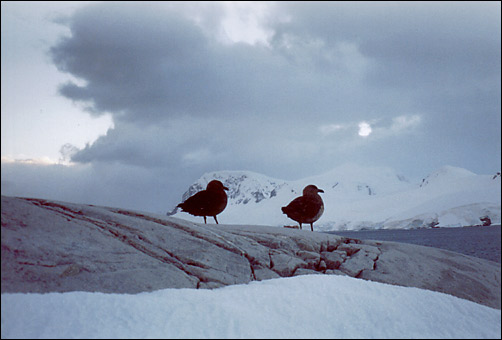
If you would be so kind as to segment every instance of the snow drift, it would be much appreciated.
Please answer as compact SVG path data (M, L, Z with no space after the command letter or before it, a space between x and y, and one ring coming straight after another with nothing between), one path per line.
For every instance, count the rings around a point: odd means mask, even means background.
M501 311L445 294L415 288L403 287L339 276L309 275L290 278L283 278L226 287L212 290L170 289L132 295L81 292L38 294L2 294L1 327L2 338L83 338L210 338L215 339L290 338L307 339L311 338L338 339L399 339L403 338L432 339L487 339L500 337L501 326Z

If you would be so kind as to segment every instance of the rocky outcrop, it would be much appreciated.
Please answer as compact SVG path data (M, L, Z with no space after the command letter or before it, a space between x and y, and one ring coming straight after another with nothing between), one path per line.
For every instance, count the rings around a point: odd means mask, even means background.
M440 249L389 242L366 241L304 230L259 226L198 224L170 217L126 210L43 200L2 197L2 247L1 282L2 292L45 292L90 291L112 293L135 293L166 288L211 288L273 278L310 274L346 275L358 278L405 286L417 287L446 293L499 309L501 305L501 270L499 264Z

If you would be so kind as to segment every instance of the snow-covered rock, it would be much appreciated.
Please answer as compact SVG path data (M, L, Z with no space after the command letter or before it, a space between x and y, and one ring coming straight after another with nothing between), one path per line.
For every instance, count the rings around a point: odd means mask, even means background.
M265 226L201 224L166 216L120 209L35 199L2 197L1 212L2 237L1 258L1 293L54 292L85 291L111 293L136 293L168 288L213 288L261 280L310 274L346 275L351 277L442 292L500 309L501 303L501 269L498 263L435 248L389 242L366 241L323 233Z
M477 225L482 224L481 218L489 217L493 224L501 222L501 189L500 176L486 175L477 175L467 170L448 166L443 167L427 176L419 183L412 183L402 175L389 168L381 167L364 168L353 164L346 164L324 174L295 181L286 181L247 171L225 171L206 173L189 188L182 197L182 201L204 188L213 178L222 181L229 189L229 202L227 208L218 216L222 223L282 226L296 224L282 213L280 208L299 195L307 184L314 184L324 190L323 198L325 206L324 214L314 225L317 230L325 231L340 230L353 230L369 228L398 228L451 227ZM171 215L200 223L201 218L196 217L174 210Z

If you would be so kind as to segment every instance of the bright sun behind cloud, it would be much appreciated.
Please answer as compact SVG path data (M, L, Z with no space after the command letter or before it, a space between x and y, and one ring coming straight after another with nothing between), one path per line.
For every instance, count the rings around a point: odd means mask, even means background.
M359 136L365 137L369 136L372 132L372 129L370 124L364 121L362 122L360 122L358 126L359 126L359 130L358 132Z

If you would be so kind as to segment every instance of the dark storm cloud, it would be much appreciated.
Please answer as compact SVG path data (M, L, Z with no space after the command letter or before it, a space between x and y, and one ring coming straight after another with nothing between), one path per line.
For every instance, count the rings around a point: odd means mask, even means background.
M500 89L500 3L466 2L437 2L385 3L375 2L353 3L326 2L309 3L290 3L285 5L292 18L289 22L281 24L277 31L277 40L290 34L319 37L332 43L339 41L356 41L362 54L374 61L374 66L367 78L368 84L399 90L402 95L407 94L426 97L436 93L440 95L465 94L481 84L492 88L494 92Z
M67 22L72 34L61 40L50 52L58 69L83 80L83 84L67 83L60 88L61 95L85 105L94 115L112 113L115 123L114 129L74 155L72 160L80 162L110 161L147 166L178 162L183 166L203 166L200 172L217 168L245 168L281 177L285 167L300 177L313 171L312 166L305 171L305 164L315 163L317 172L335 165L338 158L348 162L354 158L383 163L392 149L391 166L423 149L423 154L418 162L425 164L430 159L444 160L452 165L465 166L462 161L490 163L489 157L500 159L500 124L500 5L489 3L433 3L279 2L270 7L265 28L272 33L269 44L225 43L218 39L225 13L221 3L197 4L135 3L123 2L90 5L76 12ZM405 135L392 123L400 118L409 123L405 131L423 130L403 143ZM372 134L363 139L358 136L357 125L365 120L373 127ZM427 155L427 150L434 150L434 156ZM468 143L469 154L462 148ZM399 149L394 138L400 138Z
M87 82L82 86L72 83L64 84L60 90L61 94L72 100L85 103L90 111L98 114L109 111L118 119L154 121L181 114L205 115L274 114L305 112L313 107L326 111L327 107L336 103L334 98L343 78L351 75L342 73L347 65L331 61L329 54L334 53L330 47L312 45L307 41L294 42L293 53L283 48L269 48L261 45L235 44L223 44L210 36L183 12L165 8L157 4L105 4L88 7L77 12L70 20L71 37L66 38L51 50L54 62L61 71L67 72ZM343 57L351 59L352 55L345 53ZM330 71L332 77L326 76L326 68Z
M357 150L359 155L378 150L394 150L385 154L378 153L380 158L399 157L405 159L421 150L417 162L442 162L461 165L469 163L474 171L481 171L474 164L491 164L493 171L500 163L500 150L501 34L500 3L494 2L334 2L298 3L285 3L291 19L277 26L275 39L279 42L290 35L319 37L330 44L342 41L351 41L357 44L362 55L370 60L372 67L368 69L361 91L381 97L382 101L374 101L373 96L361 97L362 102L376 104L365 107L355 103L369 119L389 118L388 113L394 114L399 111L413 115L417 113L423 116L422 137L413 143L400 141L401 148L380 145L384 143L393 144L393 140L380 141L379 148ZM381 104L388 98L388 107Z
M71 83L66 84L59 89L63 95L75 101L87 102L90 110L98 114L107 111L119 116L123 114L131 118L139 112L145 117L161 114L178 102L187 102L192 92L204 93L201 88L205 74L204 60L207 53L203 33L194 25L189 23L176 12L164 10L148 5L106 3L87 7L78 11L70 20L71 36L62 40L51 52L56 66L62 71L70 73L86 82L85 87ZM195 101L201 96L192 96ZM191 80L189 89L187 78Z
M210 47L201 29L175 11L170 11L156 5L132 4L98 4L79 11L71 18L71 37L65 39L52 49L53 60L60 70L70 73L86 82L85 87L70 83L64 85L60 90L63 95L75 101L87 102L90 110L98 114L107 111L119 117L123 116L128 119L160 120L163 115L176 114L178 110L187 111L181 113L197 113L204 105L210 105L209 98L218 96L218 87L208 85L215 81L214 65L207 65L213 58Z
M175 117L166 122L159 122L155 124L137 124L133 122L118 121L113 128L109 129L106 135L100 137L92 144L87 145L72 157L73 162L88 163L95 161L121 163L147 167L164 167L181 161L186 154L193 153L201 149L201 145L208 149L215 149L223 146L218 136L224 131L203 120ZM203 133L197 134L192 131L199 131ZM207 137L213 135L212 139Z

